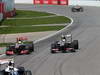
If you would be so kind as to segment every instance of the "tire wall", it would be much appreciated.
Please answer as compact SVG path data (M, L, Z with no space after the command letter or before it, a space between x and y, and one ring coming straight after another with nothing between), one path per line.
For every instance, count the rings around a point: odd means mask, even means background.
M1 0L0 1L0 22L3 18L3 14L5 10L4 7L4 3L1 2Z
M15 4L14 6L14 0L2 0L2 1L5 5L5 12L9 12L14 10L15 6L14 8Z
M16 11L15 8L15 1L13 0L0 0L0 13L3 13L3 18L12 17L14 16Z

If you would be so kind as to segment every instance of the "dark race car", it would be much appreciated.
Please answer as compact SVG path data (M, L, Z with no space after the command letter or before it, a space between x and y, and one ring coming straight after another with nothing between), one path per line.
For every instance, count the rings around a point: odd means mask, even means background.
M72 35L68 34L67 36L66 34L66 39L62 39L61 41L57 41L52 44L51 45L51 53L55 53L60 52L64 53L69 52L76 52L77 49L79 49L78 40L73 40L72 42ZM66 41L63 41L64 40Z
M76 5L78 6L73 6L71 10L73 11L71 12L83 12L83 7Z
M17 67L18 71L13 71L15 70L11 69L10 72L6 72L5 70L1 70L0 73L0 75L32 75L31 71L29 70L25 70L25 68L23 67L18 67L18 69Z
M1 66L7 64L9 65L4 68L1 68L0 71L0 75L32 75L31 71L29 70L24 69L26 68L19 66L21 67L14 67L14 62L10 60L10 62L7 58L7 60L3 60L0 62L4 64L0 64Z
M21 54L30 54L33 50L34 52L34 48L33 44L20 44L17 48L16 45L11 45L6 48L6 53L4 54L8 55Z

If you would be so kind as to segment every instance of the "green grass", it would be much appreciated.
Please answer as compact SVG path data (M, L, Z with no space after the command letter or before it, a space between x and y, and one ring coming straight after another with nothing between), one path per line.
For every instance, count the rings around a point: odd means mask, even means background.
M14 43L0 43L0 47L5 47L12 44ZM6 50L6 48L2 48L4 49L0 50L0 54L4 54Z
M0 47L4 47L10 45L15 43L0 43Z
M67 18L63 16L58 16L56 17L42 18L26 19L8 19L3 21L2 24L2 25L6 25L10 26L8 25L13 26L17 26L28 25L32 25L45 24L53 24L66 23L70 23L70 19Z
M29 27L4 27L0 28L0 34L5 34L18 33L22 33L31 32L35 32L48 31L59 30L65 27L63 26L32 26L34 27L31 26Z
M53 14L44 12L32 11L27 10L29 11L25 10L17 10L16 12L17 14L15 18L26 17L37 17L42 16L46 16L55 15Z
M4 34L19 33L34 32L49 31L55 30L59 30L63 28L65 26L33 26L31 25L36 25L51 24L60 24L65 23L69 23L72 21L70 19L63 16L55 16L53 17L38 18L26 19L7 19L3 21L1 23L0 22L1 26L4 25L9 27L0 27L0 34ZM28 18L33 17L46 16L55 15L53 14L43 12L31 11L21 10L17 10L17 14L16 17L13 18L24 18L22 17Z
M10 45L14 45L16 43L0 43L0 47L5 47ZM25 44L32 44L32 41L27 41L25 42L23 43ZM1 52L1 51L0 50L0 52Z

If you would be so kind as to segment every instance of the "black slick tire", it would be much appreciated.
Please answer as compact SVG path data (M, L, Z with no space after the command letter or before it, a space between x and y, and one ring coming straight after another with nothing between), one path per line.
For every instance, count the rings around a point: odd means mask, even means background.
M25 75L32 75L32 72L30 70L26 70L25 73Z
M79 49L79 47L78 40L74 40L73 43L74 49Z

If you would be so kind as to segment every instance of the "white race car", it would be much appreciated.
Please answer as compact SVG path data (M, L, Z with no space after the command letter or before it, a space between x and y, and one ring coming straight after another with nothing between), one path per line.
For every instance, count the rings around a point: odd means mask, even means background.
M2 59L4 60L0 60L0 64L1 66L5 64L7 64L7 67L3 68L5 69L0 70L0 75L32 75L31 71L29 70L25 70L25 68L23 67L16 67L18 68L14 67L14 63L12 59Z

